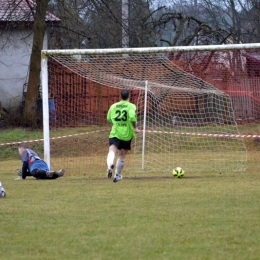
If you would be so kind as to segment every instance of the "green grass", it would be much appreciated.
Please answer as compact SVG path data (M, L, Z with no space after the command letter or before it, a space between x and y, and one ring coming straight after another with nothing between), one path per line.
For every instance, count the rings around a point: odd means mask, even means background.
M14 142L38 139L42 139L43 137L43 129L33 130L21 128L13 128L11 129L1 129L0 134L0 143ZM93 130L93 127L79 127L77 128L67 128L59 129L51 131L51 137L59 136L62 135L67 134L65 135L81 133ZM105 129L108 127L106 127L101 128L100 126L100 129ZM96 129L98 127L95 127L95 131Z
M208 172L201 174L196 174L186 171L183 179L177 179L159 172L151 175L126 172L122 181L115 184L104 176L103 172L93 170L92 175L82 174L66 174L62 178L52 181L36 180L29 178L23 181L14 181L16 168L21 164L15 147L16 159L0 160L0 178L7 193L6 198L0 200L0 259L125 259L179 259L183 260L204 259L231 259L242 260L259 259L260 251L260 227L259 223L260 215L259 201L260 197L259 152L258 142L248 143L249 155L248 170L244 172L227 172L220 174L213 174L210 170L210 162L206 162L208 166ZM25 137L26 133L21 130L21 135ZM17 131L17 141L21 137Z
M79 175L75 176L67 175L57 180L51 181L39 181L28 178L24 181L14 181L14 173L7 172L1 175L1 179L7 192L7 197L0 200L0 212L1 234L0 238L1 258L6 259L239 259L258 259L259 255L260 231L259 220L260 178L258 173L242 174L230 174L207 177L199 177L190 178L188 174L182 179L175 179L171 177L130 178L126 176L121 182L115 184L103 177Z

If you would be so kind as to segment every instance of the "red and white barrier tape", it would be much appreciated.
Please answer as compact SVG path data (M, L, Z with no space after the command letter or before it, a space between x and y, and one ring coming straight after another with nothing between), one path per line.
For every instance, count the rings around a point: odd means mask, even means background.
M230 134L213 134L207 133L185 132L175 132L161 131L151 130L147 130L144 132L151 133L169 134L180 135L198 136L207 137L220 137L237 138L260 138L260 135L248 135ZM142 130L139 131L142 132Z
M107 131L110 129L105 129L103 130L98 130L86 132L75 134L61 136L55 137L51 137L50 140L52 140L64 138L83 135L94 133L98 133ZM28 140L24 141L12 142L1 143L0 146L10 145L14 145L22 143L28 143L44 141L44 139L37 139L33 140Z
M211 137L217 137L236 138L260 138L260 135L249 135L229 134L214 134L206 133L186 132L181 132L161 131L151 130L147 130L144 132L151 133L167 134L182 135L192 136ZM110 129L105 129L103 130L99 130L86 132L82 133L67 135L55 137L51 137L50 140L52 140L70 137L84 135L94 133L98 133L107 131ZM37 139L33 140L29 140L16 142L11 142L1 143L0 146L11 145L19 144L24 142L28 143L44 141L44 139ZM143 130L139 130L139 132L143 132Z

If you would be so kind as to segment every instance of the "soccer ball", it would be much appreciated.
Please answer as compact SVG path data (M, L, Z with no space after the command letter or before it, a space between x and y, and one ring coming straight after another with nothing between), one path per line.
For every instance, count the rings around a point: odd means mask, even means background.
M180 167L176 167L173 171L172 173L175 178L182 178L184 175L184 170Z
M1 180L0 182L0 198L4 198L6 195L5 189L3 187L1 183Z

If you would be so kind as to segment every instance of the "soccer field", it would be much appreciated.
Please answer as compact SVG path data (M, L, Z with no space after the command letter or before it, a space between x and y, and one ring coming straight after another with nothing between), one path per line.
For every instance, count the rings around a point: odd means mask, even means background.
M14 172L20 162L16 160L2 161L0 165L0 177L8 196L0 201L0 212L1 234L0 238L1 258L6 259L239 259L259 259L260 229L259 223L260 213L259 205L260 193L260 180L258 162L259 154L255 153L247 171L243 173L230 172L219 174L212 174L209 169L208 173L194 175L187 172L182 179L173 178L171 174L167 175L160 173L150 175L125 172L122 182L114 183L105 177L104 172L96 172L93 168L93 174L89 175L79 174L68 174L59 179L51 181L39 181L29 178L24 181L14 181L15 176Z
M139 163L131 153L128 157L121 182L115 183L106 178L104 157L96 155L100 165L96 170L92 163L93 157L78 157L77 164L79 172L73 172L69 167L63 177L52 181L28 179L21 181L15 181L15 170L21 167L16 145L1 147L0 166L0 179L7 193L6 198L0 200L0 224L1 228L0 245L1 259L150 259L222 259L259 259L260 229L259 223L260 213L259 203L260 197L260 167L259 163L260 151L258 143L248 139L246 143L248 150L247 170L243 172L227 171L213 173L211 162L202 154L185 151L189 166L194 165L194 171L183 166L186 175L181 179L173 178L170 171L153 171L131 172L132 162ZM1 141L26 140L29 133L19 130L14 132L15 140L11 134L12 130L0 134ZM236 156L232 152L224 151L218 155L220 164L231 159L231 163L236 163ZM62 166L63 158L57 156L52 158L55 168ZM179 151L173 158L174 162L185 157ZM148 155L158 160L163 155L159 153L151 153ZM41 143L35 143L37 152L41 147ZM41 133L34 133L36 139ZM196 166L203 170L199 171Z

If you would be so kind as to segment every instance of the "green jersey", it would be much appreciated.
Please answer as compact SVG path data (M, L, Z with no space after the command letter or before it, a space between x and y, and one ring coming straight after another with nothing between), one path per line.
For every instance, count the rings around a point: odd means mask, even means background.
M136 122L136 106L128 101L121 100L121 101L114 104L110 107L108 112L107 115L107 120L108 122L113 124L112 129L110 133L109 138L111 138L115 137L119 139L124 141L128 141L132 139L135 136L133 127L132 122Z

